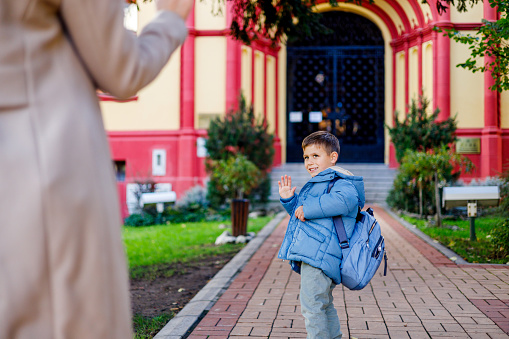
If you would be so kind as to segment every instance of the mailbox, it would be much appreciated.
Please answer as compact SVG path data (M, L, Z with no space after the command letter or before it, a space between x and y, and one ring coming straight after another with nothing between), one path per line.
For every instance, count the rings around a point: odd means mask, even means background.
M443 192L442 206L446 208L465 206L467 207L468 216L470 219L470 241L476 241L475 228L475 217L477 217L477 206L498 206L500 199L499 186L463 186L461 187L444 187Z
M500 198L499 186L462 186L460 187L443 187L443 196L442 207L448 208L466 206L468 202L477 202L477 206L498 206Z

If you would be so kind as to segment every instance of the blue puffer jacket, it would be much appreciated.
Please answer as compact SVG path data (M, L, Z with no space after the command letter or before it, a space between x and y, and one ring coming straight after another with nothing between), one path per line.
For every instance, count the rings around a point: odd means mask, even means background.
M279 199L291 217L287 227L286 233L278 255L280 259L289 260L293 270L300 274L300 266L296 262L303 262L320 269L337 284L341 284L340 267L342 255L332 217L338 215L342 216L348 239L352 235L358 210L364 206L365 199L363 178L359 176L347 175L345 170L338 167L331 167L319 173L305 184L299 193L288 199ZM295 217L295 210L302 204L306 221L302 222ZM329 182L336 177L344 179L336 181L329 194L327 192Z

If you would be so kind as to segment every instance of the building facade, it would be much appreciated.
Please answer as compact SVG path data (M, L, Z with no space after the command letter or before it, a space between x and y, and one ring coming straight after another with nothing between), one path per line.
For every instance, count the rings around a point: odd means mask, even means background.
M473 73L455 66L469 58L468 47L454 42L431 28L436 27L455 28L465 33L473 33L481 24L481 19L497 20L497 12L486 3L480 3L462 14L451 8L440 16L433 0L427 5L418 0L376 0L372 5L366 1L362 6L341 1L335 8L324 2L316 7L333 33L312 39L273 46L267 41L256 41L249 47L228 37L228 29L231 18L229 8L223 8L224 15L212 15L210 3L197 1L188 21L189 37L156 80L130 100L122 102L101 94L103 115L116 168L123 213L127 215L126 196L128 183L151 181L164 184L180 196L191 187L203 184L207 176L204 165L206 129L210 120L236 107L241 93L253 105L256 116L266 116L270 131L275 134L275 165L287 162L301 161L300 140L314 130L325 129L336 134L342 143L340 162L381 162L395 168L397 164L386 127L393 125L395 110L402 117L411 101L423 95L430 100L432 108L440 108L439 120L456 115L458 126L459 150L467 155L478 169L464 179L481 178L497 175L509 160L509 92L500 94L488 89L494 84L490 74ZM140 11L131 13L135 20L128 25L133 29L140 31L155 13L154 4L140 4Z

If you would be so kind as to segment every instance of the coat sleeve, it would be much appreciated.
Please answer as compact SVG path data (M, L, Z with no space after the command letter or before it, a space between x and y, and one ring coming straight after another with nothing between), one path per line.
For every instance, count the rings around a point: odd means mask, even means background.
M61 16L71 41L90 75L99 88L119 98L127 98L134 95L155 78L168 61L174 50L183 43L187 35L187 30L184 20L174 12L166 11L159 11L154 19L144 28L138 37L123 27L123 0L62 0L60 10Z
M290 216L292 215L293 211L298 200L298 194L295 193L291 198L286 199L280 198L280 201L283 206Z
M303 203L304 215L305 219L315 219L349 214L353 211L358 209L358 192L353 184L344 180L339 180L333 187L330 193L326 193L316 197L308 196Z

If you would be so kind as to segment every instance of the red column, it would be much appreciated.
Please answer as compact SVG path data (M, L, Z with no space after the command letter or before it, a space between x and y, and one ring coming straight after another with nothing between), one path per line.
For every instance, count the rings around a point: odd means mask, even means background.
M501 131L499 125L499 115L498 92L488 89L496 83L492 76L491 72L484 72L484 127L482 131L481 144L481 177L494 176L502 171L502 146ZM484 19L491 21L497 21L497 13L495 9L490 6L489 1L484 4ZM493 62L496 58L487 56L484 60L486 64Z
M440 109L440 113L437 119L441 121L448 119L450 116L450 39L442 33L438 33L436 37L436 55L435 59L436 77L434 78L434 82L436 89L436 95L434 98L434 107L438 107ZM450 21L450 14L451 10L449 9L439 17L438 21L435 25L442 28L452 28L452 24Z
M170 157L169 159L174 159L178 161L177 175L178 180L174 185L174 189L177 193L179 197L190 188L198 183L197 172L198 174L198 159L196 155L196 143L197 135L194 126L195 106L194 108L195 96L195 47L194 24L194 8L186 23L191 33L186 40L181 49L181 83L180 96L181 104L180 125L180 132L178 146L178 157L174 158Z
M279 135L279 111L278 107L279 101L279 76L278 78L279 72L279 54L276 54L275 59L275 78L271 80L275 81L275 124L274 131L275 135L274 142L275 153L274 157L273 166L279 166L282 162L281 141Z

